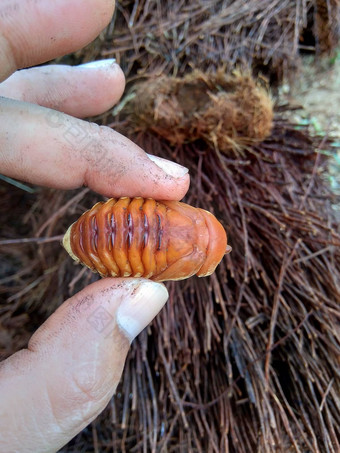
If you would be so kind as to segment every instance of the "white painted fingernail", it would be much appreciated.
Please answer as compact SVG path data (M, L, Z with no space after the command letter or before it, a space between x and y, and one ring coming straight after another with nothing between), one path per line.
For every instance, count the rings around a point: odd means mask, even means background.
M134 289L130 297L124 299L116 311L116 322L118 326L126 335L131 342L153 319L155 317L165 304L168 298L168 292L164 285L147 280L143 281Z
M116 59L112 58L112 59L99 60L93 61L79 65L80 68L86 68L102 69L109 68L115 64L116 63Z
M147 154L148 158L152 160L155 164L169 175L175 178L181 178L188 173L189 170L181 165L177 164L176 163L166 159L162 159L162 157L153 156L152 154Z

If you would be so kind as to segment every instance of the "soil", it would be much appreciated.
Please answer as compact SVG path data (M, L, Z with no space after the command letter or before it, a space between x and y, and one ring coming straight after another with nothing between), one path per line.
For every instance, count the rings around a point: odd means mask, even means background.
M293 119L300 124L310 124L313 131L329 137L333 141L334 153L329 162L329 175L331 186L336 194L340 195L340 48L334 57L326 59L319 59L313 56L306 56L302 59L302 63L299 76L294 84L284 84L281 90L281 94L283 98L295 105L300 105L303 109L297 111ZM337 216L340 220L340 206L337 205L333 207L337 212Z
M287 92L288 100L301 105L304 109L304 114L301 114L301 118L309 118L317 132L323 132L336 139L340 138L340 48L338 55L332 59L318 61L316 57L307 56L303 58L303 64L301 69L300 76L295 84L289 88L285 84L282 90Z

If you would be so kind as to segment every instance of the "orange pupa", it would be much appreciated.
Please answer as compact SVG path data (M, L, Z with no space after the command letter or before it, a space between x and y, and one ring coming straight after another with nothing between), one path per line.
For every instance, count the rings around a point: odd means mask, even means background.
M221 223L210 212L176 201L157 201L150 199L122 197L118 199L110 199L96 204L68 228L63 240L63 245L73 259L85 265L103 277L144 277L155 281L180 280L196 275L202 277L212 274L224 255L230 251L231 247L227 245L227 235Z

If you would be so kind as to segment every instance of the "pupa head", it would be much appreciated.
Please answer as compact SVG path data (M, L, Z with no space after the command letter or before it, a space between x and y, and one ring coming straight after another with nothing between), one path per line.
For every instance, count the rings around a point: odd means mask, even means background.
M197 276L202 277L210 275L213 273L225 254L230 253L231 247L227 243L227 235L225 230L221 224L216 218L216 217L209 212L204 210L200 210L205 220L209 235L209 240L207 248L206 257L205 261L200 269L196 274Z

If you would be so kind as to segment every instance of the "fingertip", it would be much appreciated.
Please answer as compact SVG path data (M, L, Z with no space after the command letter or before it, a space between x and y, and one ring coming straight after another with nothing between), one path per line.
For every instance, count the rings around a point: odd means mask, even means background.
M124 91L125 85L125 77L123 71L113 58L93 62L83 65L76 66L58 65L41 66L18 71L0 85L0 95L13 99L21 100L57 110L79 118L98 115L108 110L119 101Z
M190 186L190 176L191 175L187 174L182 178L181 182L181 186L180 187L178 200L182 200L188 191Z
M101 76L97 78L98 95L96 99L93 99L93 105L95 106L97 101L97 114L103 113L113 107L121 98L124 92L125 88L126 81L124 72L121 68L117 63L113 63L110 67L106 67L99 69ZM101 89L101 84L105 84L105 89L102 87Z
M183 198L189 188L190 180L188 169L179 164L163 158L145 153L137 144L106 126L100 126L99 134L102 141L108 143L107 152L96 153L95 160L92 165L87 167L83 183L102 195L115 198L124 196L133 197L153 198L157 200L179 200ZM108 158L114 148L114 159Z
M109 59L105 60L98 60L77 66L72 67L75 82L80 77L83 81L83 85L76 84L74 94L69 103L69 107L63 109L64 112L81 118L102 114L112 108L121 98L124 92L126 82L124 73L120 66L116 63L115 59Z
M174 178L182 178L189 172L188 168L185 167L175 162L170 161L166 159L153 155L151 155L147 153L148 158L160 168L168 175Z
M124 299L117 309L116 318L117 324L122 331L127 337L130 342L150 323L163 307L168 299L169 295L167 289L163 284L144 279L140 279L140 282L133 295L133 297Z

